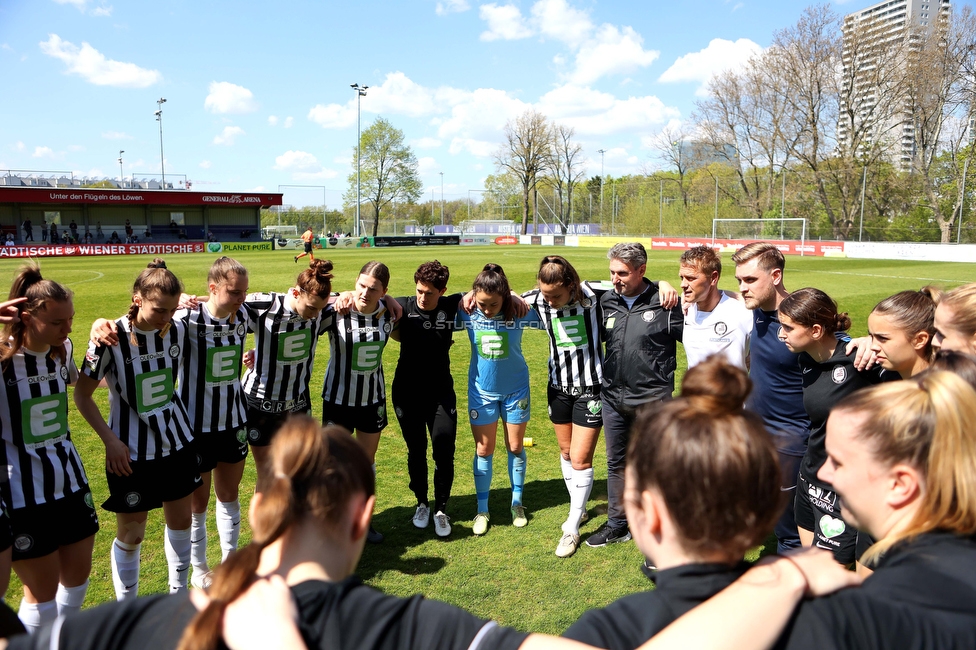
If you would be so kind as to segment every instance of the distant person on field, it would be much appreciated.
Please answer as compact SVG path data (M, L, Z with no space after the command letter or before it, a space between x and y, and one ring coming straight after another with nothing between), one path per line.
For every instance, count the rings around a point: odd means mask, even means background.
M34 241L33 232L32 221L28 218L23 223L23 229L25 234L24 241Z
M48 227L45 219L42 219L41 230L42 241L46 242L48 234Z
M306 255L310 256L310 261L314 261L314 256L312 242L314 235L312 228L309 226L301 236L301 238L304 243L304 252L294 257L295 262Z

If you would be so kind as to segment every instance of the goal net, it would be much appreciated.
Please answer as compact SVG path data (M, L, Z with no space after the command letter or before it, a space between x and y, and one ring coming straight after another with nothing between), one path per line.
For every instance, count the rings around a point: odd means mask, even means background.
M712 222L712 244L717 239L758 241L773 240L792 240L801 242L801 252L805 244L807 229L807 218L786 218L772 217L763 219L751 218L715 218Z

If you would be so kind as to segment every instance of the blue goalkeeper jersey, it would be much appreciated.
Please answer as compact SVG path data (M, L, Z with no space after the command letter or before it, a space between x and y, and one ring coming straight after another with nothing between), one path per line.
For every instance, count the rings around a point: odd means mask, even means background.
M528 369L521 350L522 330L527 327L537 328L541 326L538 313L531 309L526 316L506 322L501 315L489 319L478 309L472 315L458 309L457 324L466 331L472 348L472 354L469 369L469 391L476 391L482 394L504 396L512 393L528 385L529 379Z

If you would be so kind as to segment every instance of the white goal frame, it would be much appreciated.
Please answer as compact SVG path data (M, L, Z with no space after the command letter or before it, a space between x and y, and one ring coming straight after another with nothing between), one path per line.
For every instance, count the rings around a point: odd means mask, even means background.
M800 240L801 244L800 249L801 256L805 255L805 245L807 229L807 218L801 218L769 217L771 218L713 218L712 223L712 244L714 247L717 231L717 226L719 222L743 222L760 223L779 222L781 226L781 241L783 233L782 227L787 222L801 222L801 236Z

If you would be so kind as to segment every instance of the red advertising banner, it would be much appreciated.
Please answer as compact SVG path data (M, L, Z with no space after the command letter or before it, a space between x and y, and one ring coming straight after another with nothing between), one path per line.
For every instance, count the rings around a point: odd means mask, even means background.
M282 193L214 193L190 191L130 190L83 188L44 188L0 187L0 203L82 204L133 205L223 206L241 206L268 207L282 204Z
M652 250L685 250L699 246L709 246L721 251L735 251L749 243L749 240L738 240L702 238L661 238L655 237L652 241ZM784 254L822 256L828 253L844 253L844 241L807 241L802 243L798 240L767 240L767 243L773 244Z
M136 255L163 255L187 253L202 253L205 249L205 243L201 242L194 243L165 243L157 244L149 243L112 245L104 244L93 244L21 246L0 246L0 258L54 257L63 256Z
M520 243L518 237L512 236L502 236L495 238L494 243L497 245L516 245Z

